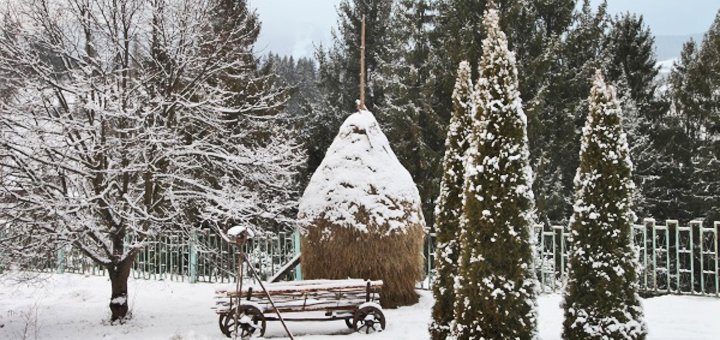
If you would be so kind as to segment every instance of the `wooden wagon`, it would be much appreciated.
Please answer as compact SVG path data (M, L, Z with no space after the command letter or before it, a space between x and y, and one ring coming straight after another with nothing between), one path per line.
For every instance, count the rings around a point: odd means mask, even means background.
M216 311L219 315L219 326L223 334L231 338L236 330L243 339L255 336L264 336L267 321L324 321L343 320L347 327L359 332L371 333L384 330L386 324L385 317L379 303L382 281L368 281L357 279L348 280L313 280L271 283L266 283L264 287L267 293L259 286L246 287L238 291L217 291L216 295L218 299ZM299 312L325 312L324 316L308 317L285 317L281 314Z

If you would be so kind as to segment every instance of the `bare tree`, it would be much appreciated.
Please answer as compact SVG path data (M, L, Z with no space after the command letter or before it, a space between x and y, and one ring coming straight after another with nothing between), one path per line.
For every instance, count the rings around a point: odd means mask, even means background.
M222 227L230 223L250 223L280 217L296 198L293 180L302 152L282 126L284 116L278 113L286 99L282 91L272 87L272 76L259 73L251 50L259 30L257 17L243 0L36 0L13 8L10 16L16 24L12 34L0 34L0 72L16 87L0 104L0 170L2 174L2 233L0 237L19 259L49 245L71 245L108 270L112 287L111 304L112 320L123 319L127 313L127 281L133 261L146 243L162 232L173 229L187 231L200 225Z

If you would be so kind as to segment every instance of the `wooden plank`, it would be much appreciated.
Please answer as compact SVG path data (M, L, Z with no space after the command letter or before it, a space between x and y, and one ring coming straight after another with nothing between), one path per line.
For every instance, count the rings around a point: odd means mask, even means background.
M310 291L288 292L270 292L270 296L281 298L283 297L294 298L314 297L325 296L330 298L337 297L359 295L365 296L367 292L366 288L361 290L355 289L349 290L341 289L333 290ZM215 296L219 298L232 297L236 297L240 296L246 298L265 298L266 296L265 292L261 291L241 292L242 293L234 292L228 292L223 295ZM374 289L372 287L370 293L379 294L382 289Z
M319 293L323 292L338 293L359 292L358 287L346 287L344 288L335 288L331 289L319 288L311 288L280 290L268 290L268 292L272 297L284 295L301 295L304 293ZM232 291L218 292L218 295L225 297L231 297L246 296L248 291L249 290L243 290L239 293L236 291ZM370 293L378 293L382 291L382 286L374 285L370 285ZM251 297L256 297L263 296L266 294L262 290L258 291L253 288ZM366 292L367 287L362 287L362 293Z
M337 288L348 288L352 287L359 288L365 288L368 281L359 279L349 279L347 280L314 280L292 281L287 282L265 283L265 288L269 291L301 291L309 289L313 290L322 289L327 290ZM373 281L370 281L371 286L382 286L383 284L382 280L377 280ZM253 290L263 290L257 285L253 285ZM225 292L230 290L226 289L224 290L218 290L218 292ZM242 289L244 290L251 286L249 286Z
M293 308L288 307L286 308L278 308L278 311L281 313L311 312L321 312L344 311L353 312L358 308L360 304L356 304L358 305L346 306L320 305L308 306L304 308L295 307ZM271 314L276 312L271 306L267 306L270 308L263 308L263 314ZM230 309L225 309L221 310L216 310L216 314L221 314L230 311Z
M365 299L356 299L354 300L331 301L315 300L300 300L281 302L275 302L275 306L280 309L297 309L299 310L321 306L346 307L351 308L365 303ZM272 311L272 307L268 302L262 303L254 302L262 309ZM232 306L229 302L219 304L216 306L227 307Z
M269 282L274 283L278 282L282 277L288 274L293 270L300 264L301 259L301 255L299 252L297 255L286 264L278 270L278 271L274 276L269 279Z

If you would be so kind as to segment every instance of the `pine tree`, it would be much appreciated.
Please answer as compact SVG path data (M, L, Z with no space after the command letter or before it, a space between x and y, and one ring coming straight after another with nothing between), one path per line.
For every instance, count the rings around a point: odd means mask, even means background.
M654 39L648 27L644 24L642 16L627 13L614 18L608 36L608 47L612 62L607 65L608 79L616 84L623 113L623 123L627 134L635 169L633 179L637 186L635 201L638 213L650 217L663 218L657 215L650 215L650 208L646 202L654 202L657 196L663 196L669 189L656 180L661 176L662 151L665 141L656 139L660 130L660 122L668 110L668 103L655 95L658 85L657 77L659 70L655 56Z
M698 53L698 61L691 70L693 86L695 90L690 94L697 102L695 113L687 112L695 117L698 131L696 139L698 145L694 159L693 192L696 198L692 208L695 212L695 217L704 217L707 223L720 219L720 79L720 10L711 26L704 36L702 46Z
M514 54L509 51L506 38L499 25L499 13L493 6L485 13L484 20L487 37L483 42L483 52L479 65L480 76L475 89L477 107L470 137L464 187L464 203L460 237L460 259L456 285L455 324L453 335L459 339L527 339L535 336L537 319L535 310L536 282L532 269L533 255L530 232L533 221L532 169L530 169L526 117L522 109Z
M432 339L437 340L444 340L450 335L450 324L454 318L453 311L455 301L454 286L454 281L457 274L457 265L459 253L458 238L463 207L462 199L465 169L465 153L468 147L471 124L471 116L474 104L471 99L471 92L473 88L469 63L464 61L460 63L457 73L457 79L453 96L453 112L445 145L446 149L443 164L443 174L436 212L436 237L433 291L435 298L432 315L433 321L430 327Z
M565 315L563 339L645 339L646 328L638 294L637 275L637 258L631 243L632 226L635 216L632 210L632 193L634 189L630 152L621 122L621 109L613 86L606 85L601 72L597 70L589 99L589 111L581 142L580 162L574 182L576 188L574 213L571 219L569 277L564 304Z
M658 153L653 165L657 176L649 183L645 184L645 210L648 215L660 220L670 218L687 221L697 217L691 210L693 173L692 157L697 146L694 124L688 112L695 112L695 101L692 93L696 91L693 87L692 76L689 72L694 66L697 56L697 51L695 41L691 40L685 43L679 59L675 63L668 80L669 90L666 96L670 105L668 113L661 118L653 127L653 141Z
M429 52L428 36L429 14L429 3L425 0L401 0L394 3L387 39L390 43L386 54L381 57L375 76L375 87L380 89L383 94L382 101L376 103L378 119L400 161L411 174L417 185L423 202L423 208L427 224L432 226L434 222L433 215L435 200L438 195L444 138L443 128L439 118L432 109L429 94L431 90L428 58Z
M536 168L537 174L534 190L538 195L537 207L540 220L556 222L566 221L572 210L572 179L578 163L579 137L578 132L583 124L583 114L587 109L587 97L591 88L587 81L598 67L605 68L610 58L608 52L606 34L609 22L606 10L608 6L604 2L594 11L589 0L584 0L581 10L574 15L572 25L564 38L547 51L552 62L546 71L548 75L537 94L529 104L530 137L534 164L541 164Z
M611 81L617 82L624 77L628 87L630 96L635 102L641 115L650 120L656 120L667 111L660 102L656 99L655 94L657 87L657 78L659 71L655 55L654 38L649 28L644 22L643 17L627 13L614 18L608 36L609 46L612 62L608 64L607 78Z
M519 72L524 75L520 83L521 94L524 100L533 98L546 76L546 68L550 59L546 52L556 38L566 32L577 0L495 0L501 19L501 29L506 33L511 49L515 50ZM433 65L437 82L435 98L436 104L435 109L441 117L449 117L451 104L449 100L454 78L455 66L462 60L469 60L473 69L473 77L477 77L475 56L480 55L482 51L482 41L486 35L483 25L477 19L490 1L486 0L440 0L435 2L436 15L432 42L434 50Z

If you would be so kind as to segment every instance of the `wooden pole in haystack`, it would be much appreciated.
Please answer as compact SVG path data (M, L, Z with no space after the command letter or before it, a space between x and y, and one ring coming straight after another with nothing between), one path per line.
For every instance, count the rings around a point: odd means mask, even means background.
M365 81L366 77L365 66L365 39L366 23L366 19L365 15L362 16L361 35L360 60L360 102L358 106L358 111L364 110L366 109L365 102Z

